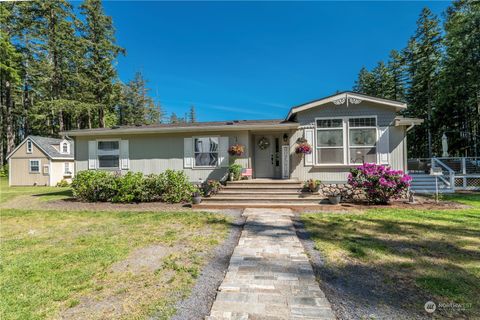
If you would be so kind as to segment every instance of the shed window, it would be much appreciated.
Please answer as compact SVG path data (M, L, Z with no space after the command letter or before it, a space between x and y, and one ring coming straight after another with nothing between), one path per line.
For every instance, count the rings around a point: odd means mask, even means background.
M28 139L26 143L27 153L32 153L33 147L32 141L29 140Z
M40 171L40 161L38 160L29 160L29 172L32 173L39 173Z
M70 174L71 172L70 168L70 164L69 162L65 162L64 165L64 174Z
M198 138L194 138L194 165L197 167L214 167L218 166L218 162L219 154L218 155L219 137L200 137Z
M98 146L97 151L99 168L118 169L119 167L119 141L98 141Z
M63 142L61 145L61 153L66 154L70 153L69 152L69 147L67 142Z

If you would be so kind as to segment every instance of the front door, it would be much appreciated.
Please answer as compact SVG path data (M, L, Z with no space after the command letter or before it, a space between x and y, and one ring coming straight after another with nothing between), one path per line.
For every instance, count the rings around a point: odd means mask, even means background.
M257 178L281 178L280 153L280 138L276 136L270 135L255 135L254 172L254 176Z

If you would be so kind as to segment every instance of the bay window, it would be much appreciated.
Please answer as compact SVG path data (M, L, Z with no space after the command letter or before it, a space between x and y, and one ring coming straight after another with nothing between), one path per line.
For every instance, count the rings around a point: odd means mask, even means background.
M320 165L327 164L360 164L366 162L374 163L377 162L377 124L376 117L341 117L343 118L320 119L316 119L316 163Z
M119 141L98 141L97 149L98 163L98 168L119 169Z
M218 165L219 153L218 155L219 137L198 137L194 139L194 167L217 167Z

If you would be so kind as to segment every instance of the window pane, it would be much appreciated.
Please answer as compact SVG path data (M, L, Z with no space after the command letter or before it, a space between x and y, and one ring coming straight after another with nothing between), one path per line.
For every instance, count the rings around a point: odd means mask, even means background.
M351 129L350 132L350 146L371 146L375 145L376 141L376 129Z
M30 171L33 172L39 172L39 161L31 161L30 164Z
M107 151L118 150L119 148L119 142L117 141L99 141L98 144L98 149L103 151Z
M376 119L374 118L350 118L349 121L349 126L352 127L375 127L376 125Z
M334 164L332 163L338 164L336 163L342 164L344 163L343 154L343 148L329 148L325 149L321 148L323 149L317 149L317 162L320 164Z
M218 138L216 137L205 137L203 138L195 138L195 152L217 152L218 148Z
M317 127L320 128L328 128L337 127L341 128L342 126L342 119L323 119L321 120L317 120Z
M216 153L195 153L195 166L217 166L218 162L218 154Z
M118 168L119 166L119 156L117 155L99 155L98 157L99 163L99 167L102 168Z
M68 151L68 146L65 142L63 145L62 143L62 149L63 153L67 153Z
M356 163L360 164L364 162L369 163L376 163L376 148L374 147L372 148L351 148L350 151L350 163Z
M320 147L330 146L334 147L339 146L343 146L343 130L340 130L337 129L333 130L317 130L317 146Z

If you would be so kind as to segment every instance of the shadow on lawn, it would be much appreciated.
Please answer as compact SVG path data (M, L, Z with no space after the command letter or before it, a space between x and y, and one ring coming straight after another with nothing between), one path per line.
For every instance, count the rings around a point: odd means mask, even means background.
M42 197L46 198L53 197L51 198L58 197L69 197L69 198L73 197L73 194L71 189L67 189L65 190L50 192L39 193L37 194L33 194L34 197Z
M296 221L297 233L309 251L316 273L322 281L322 287L330 295L331 301L342 301L336 308L339 318L368 318L375 313L379 318L404 317L408 318L427 317L422 305L427 301L465 303L472 303L472 310L454 311L437 310L437 315L467 318L478 312L477 298L480 293L480 277L460 264L471 264L480 260L480 250L472 250L459 247L455 242L455 236L469 236L473 238L480 238L480 230L469 228L459 224L450 227L411 222L395 221L377 218L355 221L327 222L319 220L304 219L310 233L305 230L302 221ZM347 256L342 262L326 260L322 253L314 249L315 242L336 246L344 250ZM426 231L445 234L441 240L425 238ZM384 254L389 255L389 259L377 258ZM399 315L388 315L395 309ZM364 226L363 222L373 224Z

